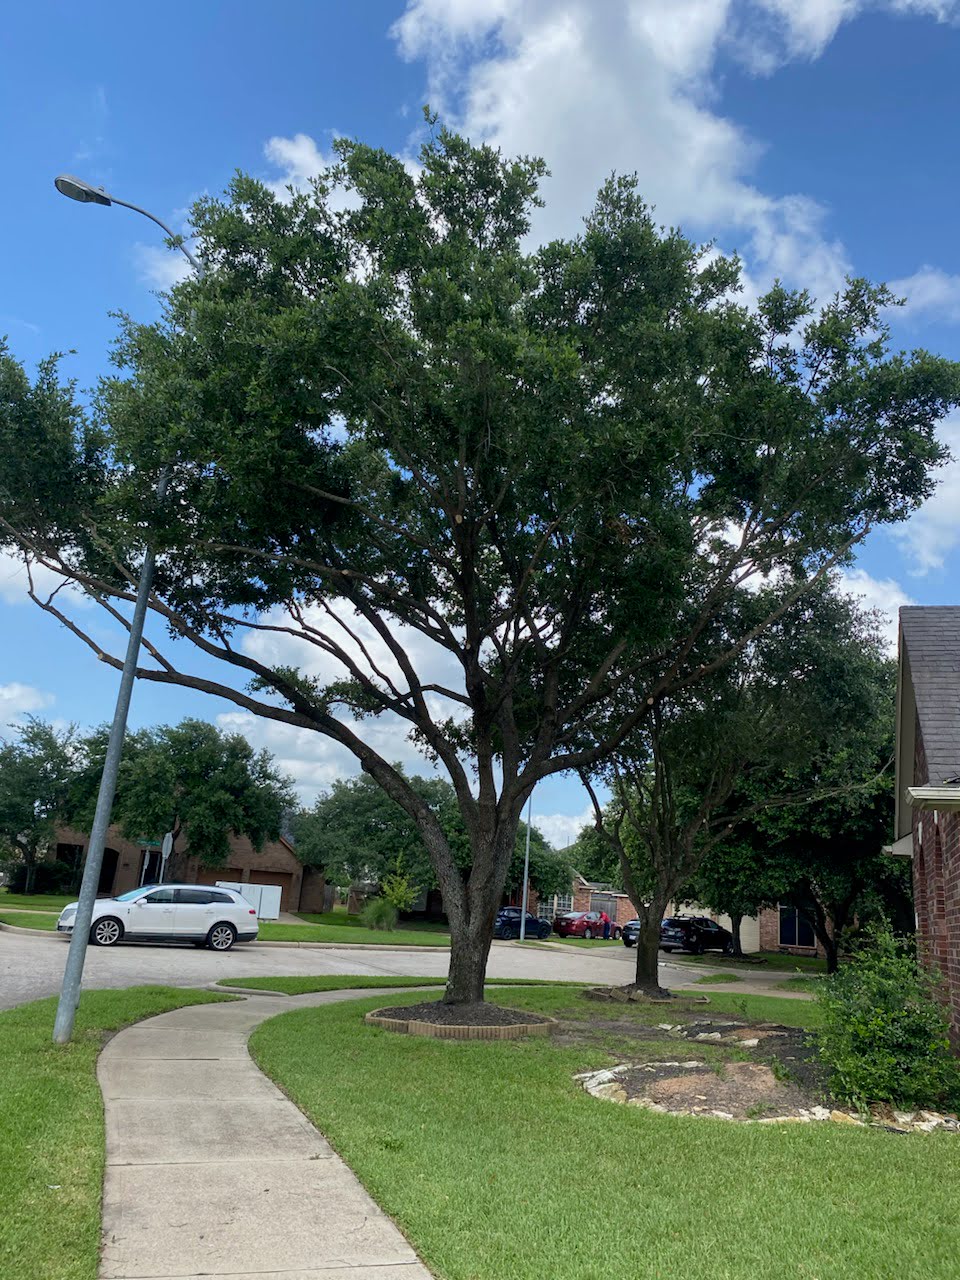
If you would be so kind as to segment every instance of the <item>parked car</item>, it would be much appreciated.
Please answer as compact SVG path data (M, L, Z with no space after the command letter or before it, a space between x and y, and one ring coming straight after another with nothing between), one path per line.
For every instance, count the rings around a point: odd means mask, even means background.
M494 924L493 937L506 940L520 938L521 910L516 907L504 907L498 911ZM526 937L541 940L547 939L551 932L550 921L540 919L527 912L524 932Z
M622 929L622 940L625 947L631 947L637 944L639 935L641 922L637 919L633 919L625 924Z
M568 912L560 914L554 919L553 926L556 933L563 937L582 937L587 939L603 937L603 927L599 912ZM621 932L620 926L611 921L609 937L619 939Z
M254 941L258 934L258 923L255 909L237 891L194 885L167 884L142 886L113 898L98 899L94 904L89 942L98 946L112 946L122 941L189 941L216 951L229 951L235 942ZM57 932L68 935L73 931L78 903L74 902L64 908L58 920Z
M686 917L679 916L663 918L660 929L660 950L670 953L677 949L699 954L707 950L719 950L729 954L732 948L732 934L707 917Z

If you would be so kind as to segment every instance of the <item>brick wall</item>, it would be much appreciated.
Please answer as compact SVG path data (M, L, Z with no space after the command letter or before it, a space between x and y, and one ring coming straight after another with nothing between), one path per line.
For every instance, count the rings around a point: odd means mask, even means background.
M823 948L818 939L813 947L780 944L780 916L778 907L763 908L759 915L759 935L761 951L779 952L801 956L824 956Z
M945 998L949 1009L954 1044L960 1050L960 813L913 810L913 880L919 944L923 956L943 974ZM917 723L913 786L927 785L929 777L921 729Z

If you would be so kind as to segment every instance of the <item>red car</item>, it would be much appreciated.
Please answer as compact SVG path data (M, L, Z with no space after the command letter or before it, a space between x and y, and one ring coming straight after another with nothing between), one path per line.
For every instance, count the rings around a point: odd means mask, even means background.
M568 912L557 916L554 920L554 932L563 937L603 938L604 926L600 919L600 912ZM621 928L611 920L609 938L618 940L621 935Z

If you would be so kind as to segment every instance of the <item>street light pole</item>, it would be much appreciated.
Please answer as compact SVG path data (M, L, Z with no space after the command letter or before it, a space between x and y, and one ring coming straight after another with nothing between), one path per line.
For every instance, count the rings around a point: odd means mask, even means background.
M106 836L109 826L133 686L153 577L155 556L149 544L145 549L123 667L82 878L77 911L71 936L54 1026L53 1041L59 1044L68 1043L72 1036L92 918L92 912L99 884ZM56 190L74 200L108 206L115 204L128 208L150 219L176 240L175 234L161 220L142 208L121 200L71 175L60 175L55 180ZM173 469L169 464L162 470L155 493L159 502L164 501ZM202 270L199 262L182 243L177 244L198 275Z
M528 801L526 840L523 881L520 933L520 941L525 940L526 932L526 923L529 883L529 871L531 828L532 800L532 791Z

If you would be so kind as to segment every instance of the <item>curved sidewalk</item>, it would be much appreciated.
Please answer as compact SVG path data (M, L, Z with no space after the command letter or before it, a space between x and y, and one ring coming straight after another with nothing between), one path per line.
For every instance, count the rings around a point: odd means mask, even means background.
M113 1036L100 1056L97 1072L105 1104L106 1142L101 1280L196 1280L200 1277L221 1277L225 1280L432 1280L395 1224L377 1207L347 1166L297 1108L257 1068L247 1052L248 1035L261 1021L288 1010L380 994L366 990L322 993L286 999L254 997L234 1003L192 1006L142 1022Z

